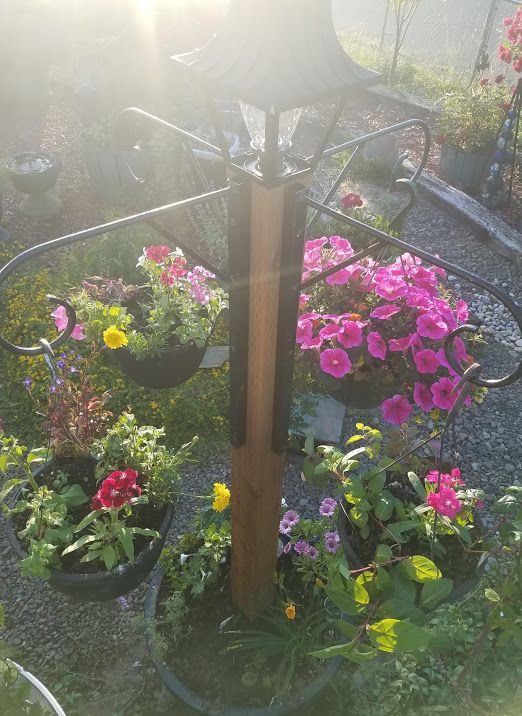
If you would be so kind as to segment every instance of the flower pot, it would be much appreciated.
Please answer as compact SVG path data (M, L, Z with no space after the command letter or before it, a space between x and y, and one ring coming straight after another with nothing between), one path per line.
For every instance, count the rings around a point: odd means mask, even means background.
M109 571L82 574L78 573L69 573L56 569L51 569L51 575L49 583L52 588L68 595L80 601L92 602L112 600L133 590L147 577L154 567L163 548L174 514L174 505L167 505L161 524L158 530L160 537L151 540L146 547L137 553L134 562L121 564ZM21 560L28 556L14 529L11 516L6 517L6 536L17 558ZM7 501L10 508L13 508L21 493L21 486L11 492ZM33 473L36 479L46 466L46 464Z
M330 395L340 402L350 408L365 410L378 408L384 400L401 391L399 386L395 384L384 386L376 381L366 380L356 381L353 375L347 375L341 379L336 379L325 374L321 374L320 379L326 386Z
M9 659L8 662L10 666L15 668L19 673L19 677L28 683L29 689L29 693L27 697L29 703L40 707L43 711L37 711L44 716L48 716L52 714L55 716L67 716L57 701L47 688L31 673L22 668L23 667Z
M84 149L84 158L89 176L91 188L98 197L109 202L115 202L120 201L124 195L143 188L144 184L144 179L150 173L150 162L145 152L137 147L127 150L115 151L89 143Z
M114 353L117 361L123 373L142 386L150 388L171 388L182 384L191 378L200 366L206 351L206 345L200 348L192 344L181 346L176 346L166 351L159 356L152 357L139 360L125 348L117 349Z
M352 525L347 515L350 508L344 496L338 509L338 532L341 541L341 545L349 566L353 569L358 569L367 565L368 561L361 556L361 550L363 541ZM484 572L484 563L475 569L475 573L471 578L458 583L454 583L453 590L442 602L456 602L473 591L479 582ZM482 526L480 522L476 517L475 522L479 528Z
M146 634L148 649L157 672L162 682L170 692L184 703L196 711L211 716L268 716L280 716L294 712L302 712L304 707L312 702L329 684L344 661L343 657L338 657L329 661L319 675L310 681L305 688L298 693L290 693L283 701L275 701L263 707L227 707L215 708L183 683L158 656L159 651L155 625L155 620L157 605L157 600L163 577L161 569L157 566L147 592L145 604Z
M439 170L441 175L451 183L460 186L466 190L475 191L479 191L483 179L491 163L491 152L487 151L478 153L468 153L448 145L444 144L441 150L440 163Z
M6 170L15 189L28 195L20 204L19 211L24 215L37 218L49 218L55 215L61 208L61 201L50 191L55 184L61 168L61 163L57 157L41 152L24 152L14 156L6 162Z

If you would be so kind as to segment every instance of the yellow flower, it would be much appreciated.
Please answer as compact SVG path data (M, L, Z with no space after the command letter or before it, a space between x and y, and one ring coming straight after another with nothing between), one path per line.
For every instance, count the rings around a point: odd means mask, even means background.
M294 604L293 603L289 603L286 608L285 610L286 618L290 620L294 620L296 615L296 608Z
M128 344L128 339L125 333L119 329L115 326L111 326L105 330L103 334L103 339L106 345L111 349L117 349Z
M221 512L228 507L230 500L230 491L225 484L215 482L213 488L213 492L215 497L211 507L217 512Z

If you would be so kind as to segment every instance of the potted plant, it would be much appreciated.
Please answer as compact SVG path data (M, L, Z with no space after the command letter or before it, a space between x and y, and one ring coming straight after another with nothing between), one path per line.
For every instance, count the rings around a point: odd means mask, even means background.
M149 573L157 561L173 518L181 466L189 457L194 440L176 452L161 445L164 429L138 425L133 415L125 412L113 425L105 404L107 396L96 396L84 370L74 354L64 354L57 363L57 375L46 399L36 402L48 436L48 447L30 451L14 437L0 436L0 469L3 473L19 471L23 477L7 477L0 493L0 501L9 498L5 506L7 538L20 561L22 575L47 579L53 588L85 601L101 601L117 597L135 588ZM28 391L32 386L27 378Z
M8 645L0 639L0 689L2 709L2 716L65 716L64 712L57 701L45 686L32 674L8 657L9 651ZM4 627L4 613L3 606L0 602L0 627Z
M458 378L445 357L443 341L456 327L468 320L467 302L457 299L444 285L445 272L435 267L425 267L421 260L406 253L384 265L379 266L370 258L363 259L329 276L306 294L301 294L301 311L298 320L296 341L301 350L298 356L298 375L310 374L327 386L334 396L355 407L374 407L381 404L384 419L397 425L405 422L413 411L413 403L426 413L434 410L449 410L457 397L451 392ZM332 235L308 241L305 246L303 281L351 257L355 253L348 239ZM465 365L471 360L463 340L458 337L454 341L456 358Z
M331 476L336 479L341 499L339 513L339 532L341 543L350 563L358 567L372 562L376 555L393 558L419 554L433 559L450 579L444 582L448 590L444 597L459 595L477 581L479 559L477 545L481 544L483 536L476 510L483 509L485 496L483 490L467 488L458 468L453 468L448 474L432 468L421 480L413 471L405 477L387 470L394 461L382 454L382 433L378 430L358 423L359 432L348 440L347 445L350 449L347 453L331 446L319 447L316 455L310 455L305 465L304 473L311 481Z
M495 82L484 78L463 91L447 95L443 101L442 112L437 124L437 143L441 145L440 173L452 183L469 191L477 191L492 160L498 135L504 116L506 102L509 98L502 76L498 76Z
M49 218L55 215L61 208L61 201L50 191L56 183L58 175L61 169L61 161L53 155L38 151L36 152L25 152L15 155L6 161L6 171L15 189L28 195L20 204L19 211L24 215L34 217Z
M139 287L128 287L119 281L83 282L83 290L73 295L71 299L87 338L97 342L102 341L114 354L123 372L141 385L153 388L173 387L187 381L198 368L204 356L208 339L219 314L227 305L227 294L216 284L214 275L199 265L189 270L185 257L180 249L173 250L165 245L147 247L137 262L147 277L147 283Z

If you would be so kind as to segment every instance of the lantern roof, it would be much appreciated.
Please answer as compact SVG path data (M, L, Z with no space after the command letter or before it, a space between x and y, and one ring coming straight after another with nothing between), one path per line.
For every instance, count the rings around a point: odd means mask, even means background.
M202 48L172 58L203 78L208 86L232 98L241 100L268 112L280 112L293 108L312 104L318 101L378 82L381 75L356 63L344 52L333 26L331 0L231 0L229 12L218 31Z

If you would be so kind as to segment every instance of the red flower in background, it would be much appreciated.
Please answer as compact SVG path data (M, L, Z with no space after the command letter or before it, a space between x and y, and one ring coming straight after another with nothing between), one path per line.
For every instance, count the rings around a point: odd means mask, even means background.
M496 84L499 84L503 82L505 78L505 76L501 74L500 74L496 76L495 81Z
M480 86L484 87L485 86L489 83L489 79L487 78L481 78L479 82Z
M136 484L138 473L134 470L128 469L124 471L117 471L113 472L107 477L103 481L98 491L91 501L91 508L95 510L103 508L101 507L118 509L124 505L129 503L133 497L141 495L141 488Z
M153 261L159 263L163 262L167 256L171 253L171 248L166 245L156 245L150 246L146 249L146 255L148 259Z
M347 210L353 208L362 207L364 203L360 195L356 193L348 193L342 198L341 203L342 209Z
M445 144L447 137L444 135L438 135L434 137L434 142L440 146L441 146L444 144Z

